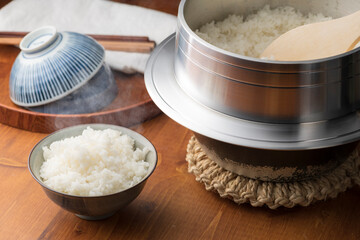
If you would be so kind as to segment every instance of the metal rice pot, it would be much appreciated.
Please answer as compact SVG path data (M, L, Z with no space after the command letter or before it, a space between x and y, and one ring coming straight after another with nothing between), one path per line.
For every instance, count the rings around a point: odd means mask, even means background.
M327 120L341 117L356 111L360 106L360 54L358 49L333 57L308 61L290 62L279 62L248 57L225 51L206 42L196 35L194 31L204 24L213 20L222 20L230 14L237 14L246 15L268 4L272 7L285 6L291 6L303 12L321 13L336 18L349 14L360 9L360 1L348 0L320 0L316 1L308 0L259 0L255 1L241 0L183 0L179 6L178 21L178 29L176 35L174 70L176 80L183 90L198 102L212 109L231 116L259 122L278 123L302 123Z
M254 1L242 0L182 0L179 7L177 32L166 39L155 48L150 57L144 75L147 91L154 102L162 111L179 124L193 131L202 149L209 158L225 169L250 178L278 182L307 180L331 171L348 158L356 148L360 140L360 50L355 49L344 54L324 59L296 62L278 62L247 57L229 52L216 47L199 38L194 31L207 22L221 20L231 14L247 15L269 3L270 7L291 6L303 12L321 13L335 18L349 14L360 9L360 1L337 0L258 0Z

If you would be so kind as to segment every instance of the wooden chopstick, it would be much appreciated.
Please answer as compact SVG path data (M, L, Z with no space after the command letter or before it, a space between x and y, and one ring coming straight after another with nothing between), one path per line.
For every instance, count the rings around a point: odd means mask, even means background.
M151 52L154 48L156 44L147 37L139 36L128 36L110 35L106 35L86 34L93 38L102 45L105 49L109 50L130 52L134 52L147 53ZM28 32L0 32L0 44L5 45L13 45L18 46L23 38Z

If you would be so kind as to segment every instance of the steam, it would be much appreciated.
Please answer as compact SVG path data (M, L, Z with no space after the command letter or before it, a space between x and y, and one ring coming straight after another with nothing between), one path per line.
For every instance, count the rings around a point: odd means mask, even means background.
M31 111L53 114L83 114L97 112L109 105L116 97L118 92L117 85L112 73L111 69L105 64L99 69L98 73L83 86L66 96L58 100L51 103L35 107L27 108Z

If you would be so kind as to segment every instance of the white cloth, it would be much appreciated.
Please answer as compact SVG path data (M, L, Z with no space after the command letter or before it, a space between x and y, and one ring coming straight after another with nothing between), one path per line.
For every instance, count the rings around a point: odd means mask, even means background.
M147 36L158 44L164 39L176 30L176 17L169 14L141 7L101 0L16 0L11 2L0 10L0 31L31 31L39 27L47 25L51 25L56 27L58 31L72 31L81 33L96 34L128 35L133 36ZM106 51L106 62L113 68L126 72L144 72L146 64L149 54L137 53L130 53L115 51Z

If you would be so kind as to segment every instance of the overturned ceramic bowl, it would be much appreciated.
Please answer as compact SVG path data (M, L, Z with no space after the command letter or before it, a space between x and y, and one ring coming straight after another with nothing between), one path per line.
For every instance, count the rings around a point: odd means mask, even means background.
M126 128L114 125L104 124L87 124L85 125L79 125L63 129L51 134L40 141L33 149L30 154L28 161L28 167L30 172L33 177L42 187L48 197L55 203L64 209L75 214L82 219L91 220L98 220L108 218L130 203L140 194L144 187L147 180L154 171L157 164L157 153L152 143L143 136L136 132ZM131 137L135 142L134 147L141 149L147 148L149 151L144 160L149 163L147 172L140 182L131 187L112 194L97 196L83 196L67 194L55 190L46 185L40 175L40 169L44 161L43 152L43 147L48 146L52 143L63 139L81 135L81 134L86 127L90 127L94 130L100 130L111 129L116 130Z
M105 51L103 47L93 39L85 35L73 32L57 32L54 27L48 26L33 31L24 37L20 44L21 51L14 63L11 72L9 84L10 88L10 98L15 104L34 111L48 113L70 114L95 112L111 103L117 94L117 86L111 71L104 61L105 55Z

